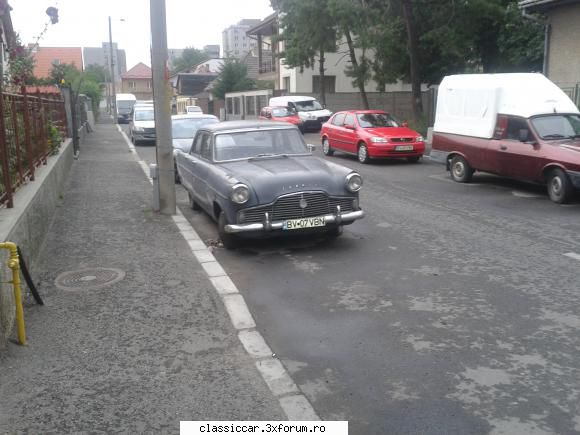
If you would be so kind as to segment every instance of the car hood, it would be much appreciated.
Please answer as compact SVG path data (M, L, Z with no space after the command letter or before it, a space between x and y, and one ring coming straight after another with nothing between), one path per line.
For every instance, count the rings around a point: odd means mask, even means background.
M193 139L194 138L188 138L182 139L178 138L174 138L172 142L174 150L175 149L179 149L186 153L189 153L192 145Z
M153 120L149 120L151 121L134 121L133 123L135 127L148 128L154 128L155 126L155 121Z
M295 124L300 123L301 123L301 120L299 116L297 115L293 116L281 117L273 117L273 120L279 122L286 122Z
M387 138L398 137L417 137L421 135L410 128L404 127L384 127L382 128L364 128L363 130L371 135L383 137Z
M272 202L280 195L297 192L321 190L326 192L330 195L345 195L350 193L345 188L345 178L352 170L343 166L335 164L313 156L303 156L266 158L225 163L221 164L223 168L233 180L247 184L253 191L257 200L248 205L264 204Z

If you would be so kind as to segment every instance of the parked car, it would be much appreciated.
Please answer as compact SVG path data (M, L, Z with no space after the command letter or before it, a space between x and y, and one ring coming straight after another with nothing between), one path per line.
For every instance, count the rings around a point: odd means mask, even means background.
M355 110L338 112L322 127L321 134L323 153L328 156L332 156L336 150L359 156L358 160L362 163L368 163L371 158L404 158L411 162L418 162L424 153L425 149L424 139L420 134L409 128L386 112L377 110Z
M132 94L120 93L116 95L116 115L117 123L129 123L130 121L133 107L136 103L136 97Z
M130 134L131 142L136 145L140 144L142 142L155 142L156 136L154 114L154 107L151 105L134 105L130 129Z
M542 74L480 74L476 75L458 75L445 77L439 88L434 129L432 158L446 164L453 180L462 183L469 182L476 170L529 181L546 184L549 198L556 203L567 203L571 198L575 189L580 189L580 111L565 93Z
M279 234L289 235L307 232L324 232L332 236L339 236L343 227L365 216L359 205L359 191L362 186L362 177L350 169L313 156L298 129L290 124L261 121L229 121L200 127L195 137L192 149L188 153L178 150L176 154L177 169L183 185L188 192L191 207L196 210L203 209L218 223L218 232L225 247L229 249L237 246L242 236L251 237Z
M287 122L297 126L303 132L303 123L296 111L284 106L278 107L265 107L261 109L259 119L262 120L267 120L281 122Z
M175 160L177 150L180 150L185 153L189 153L191 149L194 137L198 129L202 126L219 122L219 119L215 115L193 114L187 114L183 115L172 115L172 130L174 162L175 168L175 182L179 183L180 181Z
M189 114L203 114L201 107L197 106L186 106L186 113Z
M283 106L288 108L297 112L303 123L303 130L311 130L320 131L322 124L328 120L332 114L332 112L322 106L320 102L313 97L305 96L283 96L279 97L273 97L269 99L269 107L278 107Z

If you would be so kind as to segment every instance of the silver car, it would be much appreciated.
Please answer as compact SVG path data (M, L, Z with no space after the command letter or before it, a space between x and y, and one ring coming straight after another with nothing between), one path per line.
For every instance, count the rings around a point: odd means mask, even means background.
M175 156L178 149L185 153L189 153L193 143L193 139L198 129L202 126L219 122L219 120L216 116L203 114L186 114L182 115L172 115L172 122L173 149L175 172L175 182L179 184L180 180L175 163Z

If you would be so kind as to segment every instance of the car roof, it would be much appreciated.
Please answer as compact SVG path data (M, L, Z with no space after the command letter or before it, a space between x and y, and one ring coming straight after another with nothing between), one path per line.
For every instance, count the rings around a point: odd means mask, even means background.
M298 129L294 125L284 122L261 121L257 120L246 120L244 121L227 121L203 126L203 129L215 133L219 132L236 130L273 129L283 128L286 129Z
M370 109L372 110L348 110L337 112L334 114L345 113L364 114L371 114L378 113L382 114L386 114L390 113L383 110L379 110L379 109L374 110Z
M178 115L172 115L172 120L185 119L205 119L203 118L212 119L218 119L215 115L207 114L182 114Z
M280 97L273 97L269 100L274 102L279 101L299 102L303 101L312 101L316 99L316 98L309 96L282 96Z

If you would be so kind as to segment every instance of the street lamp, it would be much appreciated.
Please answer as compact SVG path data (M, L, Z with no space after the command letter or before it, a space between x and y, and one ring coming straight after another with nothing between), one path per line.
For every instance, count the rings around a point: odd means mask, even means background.
M111 86L112 90L111 94L112 100L111 99L112 114L116 122L117 116L116 97L115 78L114 65L113 50L112 29L111 20L111 16L108 17L109 31L109 45L110 55L109 53L110 62ZM120 19L120 21L125 21L124 19Z

